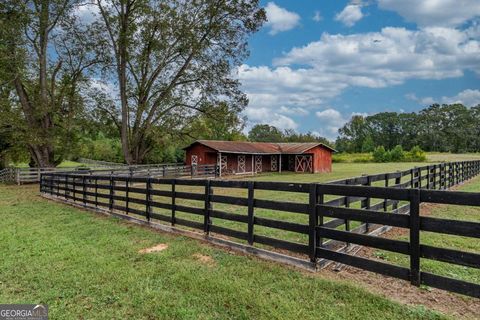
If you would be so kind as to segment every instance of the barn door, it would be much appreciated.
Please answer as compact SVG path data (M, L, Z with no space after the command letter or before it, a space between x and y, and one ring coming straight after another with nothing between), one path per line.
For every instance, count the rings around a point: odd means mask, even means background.
M311 155L296 155L295 158L295 172L313 172L313 160Z
M196 155L191 155L191 163L192 175L196 175L197 174L198 162L198 156Z
M227 156L225 155L221 155L223 156L219 156L219 163L221 170L222 173L226 173L227 171Z
M271 158L271 171L275 172L276 171L278 170L277 160L277 156L276 155L272 155Z
M255 172L262 172L262 157L261 155L257 155L256 157L255 155Z
M245 166L246 162L245 155L238 155L237 160L238 165L237 172L240 173L245 173Z

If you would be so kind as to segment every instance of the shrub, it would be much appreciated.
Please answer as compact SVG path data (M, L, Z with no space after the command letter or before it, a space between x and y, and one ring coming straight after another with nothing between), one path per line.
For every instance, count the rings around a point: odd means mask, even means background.
M353 159L352 162L355 163L365 163L372 162L373 159L372 158L371 154L367 154L367 155L360 156Z
M389 162L390 160L390 154L387 152L383 146L376 147L372 154L374 162Z
M405 153L403 149L400 145L396 145L392 150L388 151L391 163L392 162L399 162L405 159L406 154Z
M347 156L349 155L343 153L339 153L337 154L333 154L332 158L332 162L335 163L343 163L348 162Z
M405 152L401 146L397 145L396 147L392 149L387 151L383 146L378 147L373 151L372 155L374 162L399 162L403 161L414 162L421 162L426 160L426 153L418 146L413 147L409 152Z
M371 153L337 153L332 156L332 162L337 163L363 163L372 162L372 158Z
M410 151L406 153L405 157L407 161L410 161L421 162L426 160L426 153L418 146L414 146Z

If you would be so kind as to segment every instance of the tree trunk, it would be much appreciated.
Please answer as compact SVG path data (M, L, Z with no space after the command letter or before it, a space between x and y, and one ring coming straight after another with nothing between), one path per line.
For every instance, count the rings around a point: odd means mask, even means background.
M125 160L128 164L135 164L129 144L129 111L127 97L127 56L127 36L129 13L128 6L122 3L121 8L121 15L120 13L121 22L118 49L118 62L117 72L118 72L121 101L121 126L120 130L122 149L124 154Z

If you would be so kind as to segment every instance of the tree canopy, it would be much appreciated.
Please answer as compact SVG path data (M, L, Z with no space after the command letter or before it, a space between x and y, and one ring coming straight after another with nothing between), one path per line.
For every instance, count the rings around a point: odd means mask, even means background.
M159 1L137 0L97 0L96 2L101 18L94 24L98 31L97 40L106 39L110 48L105 53L110 54L101 67L107 79L114 79L118 84L118 93L112 103L104 107L116 121L119 129L124 157L127 163L141 163L153 148L158 137L167 132L183 132L185 128L201 114L210 111L212 105L226 104L231 111L238 114L247 104L246 96L241 92L239 82L232 77L233 68L239 65L248 54L247 39L250 34L258 30L265 20L265 13L256 0L215 0L185 1L177 0Z
M418 112L408 113L384 112L365 117L356 115L339 130L339 136L336 142L336 146L339 151L354 152L371 152L375 147L383 146L387 149L392 149L399 145L408 150L417 145L427 151L451 152L455 153L466 152L480 152L480 106L469 108L461 104L435 104Z

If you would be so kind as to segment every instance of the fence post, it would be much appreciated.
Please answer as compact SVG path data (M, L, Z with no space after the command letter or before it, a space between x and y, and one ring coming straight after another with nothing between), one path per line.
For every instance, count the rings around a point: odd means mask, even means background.
M175 224L175 220L176 202L176 180L174 179L172 179L171 192L172 192L171 203L172 208L171 211L171 216L172 214L171 221L171 225L174 226Z
M147 178L146 187L146 215L147 221L150 221L151 219L151 203L152 199L151 192L152 187L151 178L149 177Z
M129 180L132 176L132 171L130 171L130 178L128 177L126 177L125 184L125 211L128 216L129 212Z
M445 190L446 188L446 167L445 163L442 163L441 168L441 190Z
M205 192L204 213L204 232L208 235L209 233L211 221L210 216L211 211L211 207L210 196L212 192L212 190L209 179L206 180L205 188Z
M389 186L389 175L387 172L385 175L385 182L384 186L387 187ZM385 199L384 200L383 208L385 212L388 210L388 200L387 198Z
M401 183L402 175L400 171L397 171L398 176L395 179L395 186L398 187ZM397 210L398 208L399 201L397 200L393 200L392 210Z
M414 178L413 169L410 169L410 177L411 175L410 184L410 188L414 188Z
M73 190L73 201L75 204L76 200L76 178L77 177L73 176L72 186Z
M110 178L110 183L109 187L110 191L109 198L109 207L110 211L113 211L114 201L114 197L113 199L114 193L114 182L113 175L111 175Z
M410 280L412 285L419 286L420 284L420 195L421 189L410 189L410 211L409 218L410 226L409 224L410 230Z
M254 192L255 182L253 181L249 181L248 184L248 243L253 246L254 240Z
M95 177L95 207L98 207L98 179L99 178Z
M60 176L54 176L57 177L56 182L56 188L57 186L56 195L57 199L60 195Z
M365 202L365 209L370 209L371 205L371 199L372 198L368 197ZM365 223L365 233L368 233L369 231L370 225L367 221L367 223ZM371 180L371 176L367 176L367 186L371 186L372 181Z
M67 195L70 195L70 192L66 190L69 189L69 181L68 176L69 175L65 174L65 185L64 196L65 200L70 200L67 197Z
M308 209L309 219L309 253L311 262L316 262L316 255L317 239L316 228L318 220L317 211L317 186L315 183L311 183L309 191L309 205ZM323 225L322 217L319 225ZM321 247L321 239L319 244Z
M85 176L83 176L82 179L82 197L84 206L86 206L86 185Z

